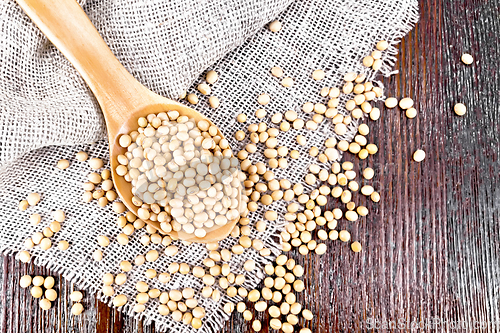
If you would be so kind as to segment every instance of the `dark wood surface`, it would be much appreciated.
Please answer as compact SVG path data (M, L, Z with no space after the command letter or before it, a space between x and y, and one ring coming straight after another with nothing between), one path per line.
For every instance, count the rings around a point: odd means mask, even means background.
M418 324L425 325L423 331L449 331L458 325L469 324L467 332L490 324L482 331L495 332L500 326L500 229L499 213L500 201L499 155L500 111L500 2L496 0L473 0L449 1L421 0L421 22L401 43L399 60L396 66L400 74L384 80L387 96L411 96L416 102L419 117L409 120L397 109L384 112L380 121L371 124L370 140L381 147L377 155L359 164L373 166L377 172L375 184L383 196L379 204L366 203L371 212L367 217L356 223L341 222L364 247L361 253L355 254L343 242L329 243L329 250L325 256L296 256L306 269L306 291L297 298L316 315L314 321L306 324L315 332L372 331L374 320L378 332L389 331L383 327L392 324L405 331ZM19 277L25 274L50 274L43 268L22 264L7 256L0 259L0 332L153 332L152 327L143 327L141 323L123 316L87 295L85 299L85 313L77 318L70 316L69 296L72 286L59 277L57 286L61 292L55 310L42 313L27 291L18 288ZM252 332L250 325L238 313L225 325L224 332ZM459 101L468 105L468 114L458 118L452 110L454 104ZM428 156L422 163L413 162L411 157L414 150L422 148ZM459 61L463 52L474 54L475 64L467 67Z

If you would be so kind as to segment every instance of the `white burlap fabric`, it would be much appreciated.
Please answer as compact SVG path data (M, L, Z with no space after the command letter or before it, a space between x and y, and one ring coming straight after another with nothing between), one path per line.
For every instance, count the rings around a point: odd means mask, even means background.
M270 115L293 109L304 119L311 117L299 111L304 102L327 102L318 93L323 86L339 86L343 75L349 71L366 72L372 80L376 73L361 66L361 59L372 51L376 41L387 39L392 46L384 53L381 74L390 74L396 52L394 46L419 19L416 0L337 0L209 1L186 0L166 1L94 1L84 3L84 8L116 56L136 78L155 92L170 97L178 96L186 87L190 93L204 77L200 75L209 65L221 75L213 87L213 94L219 97L222 105L216 110L210 109L207 98L203 97L195 108L210 117L221 129L237 152L245 143L232 140L235 131L245 126L234 121L236 114L247 113L250 122L260 121L253 115L258 106L255 98L264 91L271 96L266 122L271 126ZM137 255L162 246L144 246L138 241L144 230L135 233L126 247L114 242L104 250L104 259L100 262L92 261L92 252L99 247L96 241L97 235L108 235L113 241L120 230L115 224L117 217L110 207L100 208L93 202L87 205L81 201L81 185L89 171L87 164L74 160L75 153L83 149L91 156L108 160L104 123L97 104L82 79L69 63L43 36L12 0L1 2L0 64L0 201L2 222L0 226L0 250L4 253L13 253L23 249L23 240L50 224L52 210L63 209L68 217L51 241L68 240L72 246L64 253L55 247L47 251L30 249L36 263L54 269L89 292L97 292L103 301L110 303L110 299L99 294L103 272L118 273L120 260L133 260ZM287 178L294 183L302 181L307 167L314 159L306 153L312 145L323 149L324 139L333 135L332 123L324 121L316 131L292 130L278 137L280 144L301 151L301 159L289 161L289 168L275 171L278 179ZM160 273L173 261L199 265L207 255L206 246L195 244L188 246L179 243L180 251L173 259L162 254L158 261L137 267L129 273L127 283L114 289L119 293L126 294L130 301L123 311L132 314L138 280L144 280L144 270L153 267ZM263 275L261 268L266 260L252 249L232 258L231 265L235 273L245 273L247 279L244 285L248 290L257 285ZM216 332L228 316L221 308L230 298L224 295L219 302L196 296L207 312L201 332ZM195 330L157 312L158 300L150 300L142 316L149 322L154 321L159 329L174 332L190 332ZM167 286L151 279L150 287L166 290L190 287L200 290L204 283L193 276L175 274ZM262 239L275 256L279 251L278 229L285 223L281 217L277 223L269 223L266 232L259 234L253 229L251 237ZM41 204L24 212L17 210L18 202L30 192L42 193ZM296 81L292 88L284 88L268 71L273 66L279 66ZM284 25L280 32L272 33L264 25L276 16ZM319 83L311 79L311 72L318 67L326 70L327 78ZM253 273L244 272L240 265L251 257L259 263ZM42 223L32 227L27 217L34 212L42 214ZM54 168L60 158L70 159L71 165L66 171ZM308 137L308 146L298 146L295 140L297 133ZM263 217L261 210L250 215L251 225ZM352 123L345 138L352 139L357 124ZM226 248L238 241L230 237L221 244ZM283 203L275 203L272 209L284 211ZM258 152L251 159L265 161Z

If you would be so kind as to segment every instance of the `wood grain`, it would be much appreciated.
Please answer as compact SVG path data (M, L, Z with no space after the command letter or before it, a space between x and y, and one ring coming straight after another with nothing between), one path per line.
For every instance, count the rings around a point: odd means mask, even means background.
M297 298L316 315L312 323L303 323L315 332L396 331L408 331L412 323L425 325L421 331L450 331L462 322L472 325L461 331L470 331L483 327L483 331L497 331L499 322L500 260L500 177L499 147L500 125L500 79L498 61L500 57L500 2L496 0L472 0L450 1L420 0L421 22L401 43L399 60L396 66L400 74L384 80L387 95L397 97L412 96L419 112L417 119L408 119L397 109L383 112L381 120L371 124L370 141L377 143L381 149L377 155L361 163L363 167L369 165L377 170L375 186L383 194L380 204L366 203L371 213L358 223L342 221L339 226L350 230L354 240L359 240L364 246L362 253L354 254L347 244L331 243L325 256L296 257L306 268L306 292ZM19 289L17 280L25 273L46 274L44 269L16 262L12 257L4 257L0 262L0 332L155 332L151 327L142 327L141 323L123 316L87 295L85 299L86 312L78 319L68 315L71 304L67 300L72 287L61 278L58 285L62 295L54 312L41 313L26 290ZM223 332L251 332L250 324L235 314L225 325ZM451 109L457 101L468 105L468 114L458 118ZM427 158L421 163L412 162L412 153L419 148L426 150ZM467 67L459 61L463 52L473 53L476 63ZM377 329L370 329L370 319L376 319ZM396 325L393 329L383 329L391 322ZM256 317L268 322L262 313ZM364 198L355 198L360 203L365 203Z

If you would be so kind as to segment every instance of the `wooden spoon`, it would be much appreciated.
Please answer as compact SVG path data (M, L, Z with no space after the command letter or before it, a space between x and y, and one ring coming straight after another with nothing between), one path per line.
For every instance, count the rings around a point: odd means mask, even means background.
M149 114L165 111L174 110L197 121L206 120L213 125L211 121L198 112L179 103L154 93L138 82L118 61L99 34L85 13L75 0L15 0L32 20L56 47L62 52L78 71L91 89L100 105L106 121L109 143L112 176L115 188L121 199L128 209L137 215L137 208L132 202L132 185L114 172L118 164L116 157L126 151L117 143L121 134L126 134L138 128L137 121L139 117L145 117ZM185 240L197 242L214 242L225 238L232 230L238 219L236 219L222 227L207 230L207 235L203 238L198 238L193 235L182 232L170 232L175 236ZM145 221L164 234L159 222ZM220 131L219 136L224 137Z

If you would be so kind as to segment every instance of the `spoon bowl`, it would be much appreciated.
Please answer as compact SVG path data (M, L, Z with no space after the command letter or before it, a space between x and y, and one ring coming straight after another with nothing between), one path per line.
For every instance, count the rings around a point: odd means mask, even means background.
M130 133L138 128L138 119L142 117L146 117L150 114L156 114L160 112L178 111L180 115L189 117L197 122L201 120L207 120L210 125L214 125L211 121L200 113L182 104L150 92L152 94L151 99L152 103L143 108L131 113L129 117L115 133L108 132L110 151L110 160L112 176L116 191L127 208L136 215L139 207L135 206L132 200L132 184L126 181L125 178L116 174L116 168L119 164L116 157L123 154L128 150L119 145L118 141L121 135ZM222 227L216 226L212 228L206 228L207 233L205 237L200 238L182 231L174 231L168 232L168 234L183 240L194 242L211 243L225 238L231 232L238 220L234 219ZM161 227L158 221L145 220L145 222L153 227L163 234L167 234ZM224 138L219 129L217 134ZM241 193L238 198L241 203Z
M177 102L154 93L137 81L118 61L99 34L85 13L75 0L16 0L19 5L47 37L68 59L81 75L92 91L100 105L106 121L109 143L111 171L115 188L121 200L130 211L137 215L138 207L132 203L132 185L114 171L118 165L117 157L127 151L118 144L119 137L123 134L127 134L138 129L138 119L150 114L175 110L181 115L189 117L195 121L205 120L214 125L211 121L200 113L189 107ZM177 232L173 231L168 233L180 239L195 242L213 242L226 238L234 227L238 219L234 219L222 227L216 226L206 230L207 234L202 239L181 231ZM165 235L158 222L147 220L144 221ZM241 192L237 198L241 208L243 202ZM224 137L218 128L218 136Z

